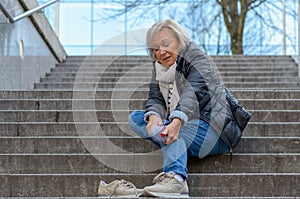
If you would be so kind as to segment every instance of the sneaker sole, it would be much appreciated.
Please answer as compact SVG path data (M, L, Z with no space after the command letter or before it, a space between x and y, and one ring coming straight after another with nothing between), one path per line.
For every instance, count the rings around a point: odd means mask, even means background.
M101 198L112 198L110 197L119 198L137 198L141 196L141 194L138 195L138 196L134 194L135 195L111 195L113 196L105 195L99 195L96 197Z
M144 196L158 197L171 198L189 198L189 197L188 193L160 193L150 192L145 190L144 192Z

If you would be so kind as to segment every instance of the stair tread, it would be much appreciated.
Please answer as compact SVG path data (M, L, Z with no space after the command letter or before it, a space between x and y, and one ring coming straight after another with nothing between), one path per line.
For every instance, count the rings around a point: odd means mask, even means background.
M151 59L146 56L69 56L65 62L59 64L43 77L33 90L0 90L0 159L1 163L0 176L0 196L31 197L96 198L98 184L100 179L107 181L123 178L140 186L149 185L162 166L156 164L162 153L151 142L143 140L137 142L138 137L130 130L127 120L130 111L143 108L148 95L148 84L151 74ZM294 198L299 195L300 167L300 151L299 147L300 139L300 79L297 75L297 65L291 56L235 56L212 56L224 81L242 105L253 115L244 132L240 143L235 149L232 165L229 161L230 154L208 157L204 159L190 158L189 171L190 198ZM98 113L98 121L73 121L73 114ZM103 162L101 158L107 158L130 172L125 172ZM134 168L130 166L140 163L141 158L145 159L145 163L149 163L147 167ZM140 171L153 165L160 167L147 173ZM111 113L118 114L122 119L112 118ZM113 143L118 149L106 147ZM123 75L132 68L137 70ZM89 104L96 105L94 109L90 108ZM93 88L99 84L101 88ZM136 85L143 86L136 89ZM99 78L102 73L105 77ZM119 87L115 87L116 81Z
M215 197L242 197L240 196L254 197L258 196L260 197L273 196L281 197L279 196L293 197L298 196L299 191L299 187L296 182L300 179L300 173L284 173L280 174L276 173L269 173L263 174L259 173L247 174L242 173L236 174L215 174L191 174L188 179L190 194L192 196L204 197L208 196ZM28 196L29 192L32 196L38 196L41 190L47 195L51 192L48 190L53 190L51 196L61 196L72 197L76 193L80 196L85 197L96 196L97 192L97 187L100 180L103 180L107 182L117 179L125 179L141 187L152 184L151 182L156 174L123 174L119 173L115 174L107 173L96 173L94 174L57 174L43 174L39 175L33 174L23 174L9 175L11 174L0 176L4 182L2 186L9 188L4 190L3 196ZM13 187L15 191L12 195L8 190ZM35 186L33 184L36 180L40 183ZM255 191L249 189L250 185ZM30 191L27 187L31 187Z

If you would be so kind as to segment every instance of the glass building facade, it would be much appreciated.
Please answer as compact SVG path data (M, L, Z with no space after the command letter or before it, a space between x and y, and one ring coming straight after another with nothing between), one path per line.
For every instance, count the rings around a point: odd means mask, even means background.
M205 1L196 1L178 0L170 1L166 4L160 4L161 0L149 1L141 1L141 5L137 9L131 9L123 4L129 4L136 1L126 0L115 1L101 0L60 0L60 2L49 7L44 10L46 15L57 34L61 42L69 55L86 55L97 54L108 55L131 54L135 55L146 54L145 47L145 31L154 23L159 20L171 18L180 22L185 28L195 42L202 46L205 51L209 54L214 55L218 54L225 55L231 54L230 45L230 37L224 24L222 16L217 17L217 13L221 13L221 7L217 5L215 0ZM286 21L285 32L283 26L283 0L272 0L272 5L263 5L248 14L244 32L244 54L251 55L279 55L283 54L283 35L286 31L286 54L291 55L297 54L298 30L297 12L298 0L286 0ZM41 5L49 0L38 0ZM268 16L270 20L260 20ZM205 2L205 9L203 12L203 6ZM200 11L199 5L203 4ZM212 25L207 24L213 22Z

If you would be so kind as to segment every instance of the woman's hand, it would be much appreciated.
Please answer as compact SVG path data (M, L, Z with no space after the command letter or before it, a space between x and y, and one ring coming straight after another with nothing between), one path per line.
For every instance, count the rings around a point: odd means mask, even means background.
M167 140L166 140L165 144L169 144L178 139L179 133L181 126L181 120L177 118L174 118L170 124L166 126L166 128L162 133L162 134L167 135Z
M150 133L154 127L159 126L163 126L163 124L161 118L159 116L152 114L154 115L150 115L149 118L148 125L147 123L146 129L149 135L151 136Z

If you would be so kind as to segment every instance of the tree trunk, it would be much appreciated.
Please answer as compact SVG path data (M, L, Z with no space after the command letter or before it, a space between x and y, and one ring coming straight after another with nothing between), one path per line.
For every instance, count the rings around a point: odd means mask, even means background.
M250 5L250 4L254 2L256 0L217 0L217 3L221 6L225 24L228 31L230 35L231 41L231 48L232 54L243 54L243 33L245 22L247 12Z
M234 33L232 34L231 35L231 46L232 54L243 54L243 34L238 33Z

